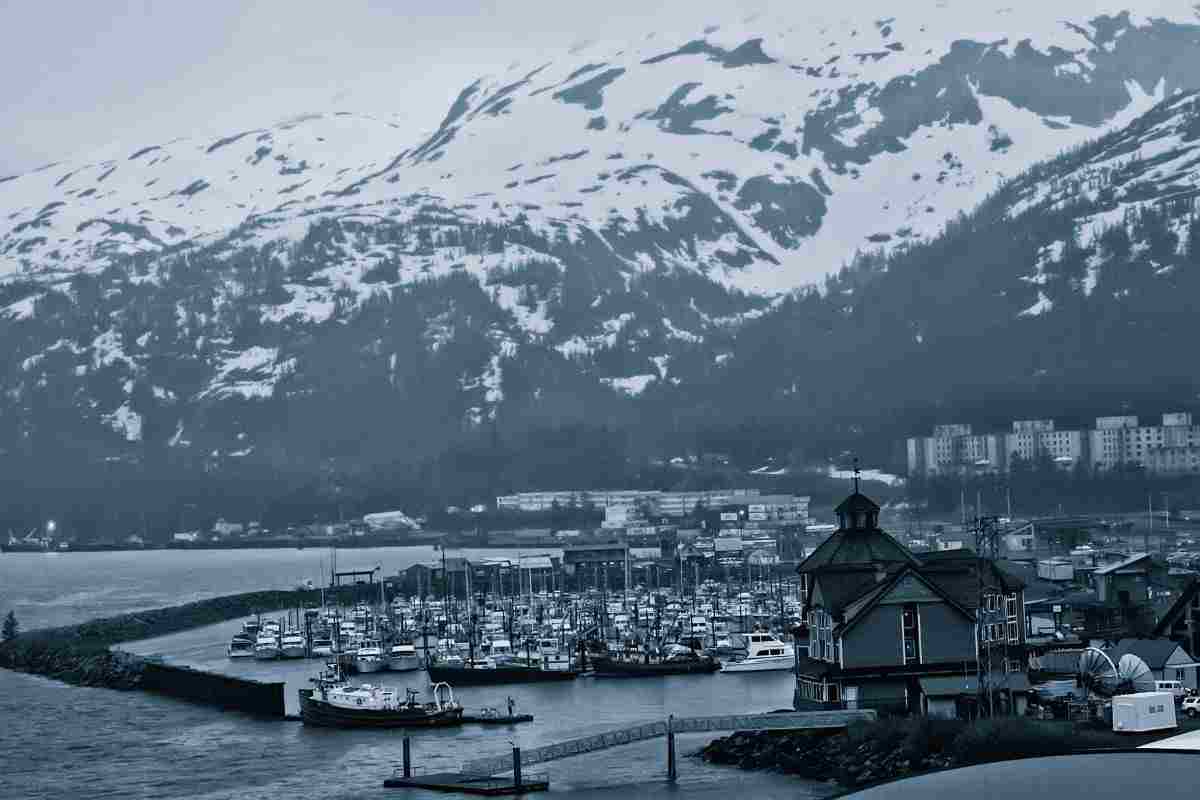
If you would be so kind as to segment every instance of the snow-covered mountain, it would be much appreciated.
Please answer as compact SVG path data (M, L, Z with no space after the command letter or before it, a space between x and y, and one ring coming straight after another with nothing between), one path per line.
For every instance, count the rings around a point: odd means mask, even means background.
M565 57L480 80L465 88L435 133L420 138L403 126L402 116L308 115L269 128L240 131L213 141L140 142L78 162L61 162L0 183L3 271L92 268L115 255L218 239L246 222L260 227L256 240L300 236L310 216L355 213L396 216L425 199L472 219L502 221L523 213L535 232L596 232L631 266L698 269L722 283L756 291L789 289L818 281L858 250L928 235L1027 165L1129 120L1172 92L1197 85L1195 62L1200 27L1191 3L1161 3L1163 16L1143 16L1078 0L982 10L976 3L916 2L882 18L815 18L803 9L785 18L756 18L683 35L650 34L632 43L582 45Z
M922 0L883 14L814 17L800 5L786 16L724 22L683 34L648 34L622 44L592 43L466 86L434 132L411 132L402 114L314 114L209 140L134 143L0 180L0 334L4 341L1 450L29 449L38 429L70 429L93 456L157 446L202 454L205 465L233 457L320 461L370 439L362 431L396 425L370 446L423 459L447 440L490 423L507 431L584 418L619 427L649 410L696 404L693 420L736 413L727 402L804 401L810 409L839 407L841 393L807 386L815 377L854 381L826 365L871 344L840 328L869 297L886 307L900 301L871 292L901 292L906 314L884 349L892 357L926 357L962 331L937 306L979 293L1005 324L1047 320L1104 285L1102 232L1193 184L1186 91L1200 89L1200 17L1189 3L1166 0L1135 14L1118 2L1023 2L1000 8ZM991 225L1014 223L1038 248L990 271L922 272L941 241L963 242L960 215L978 206ZM1058 226L1033 232L1031 208ZM1164 250L1154 263L1170 272Z

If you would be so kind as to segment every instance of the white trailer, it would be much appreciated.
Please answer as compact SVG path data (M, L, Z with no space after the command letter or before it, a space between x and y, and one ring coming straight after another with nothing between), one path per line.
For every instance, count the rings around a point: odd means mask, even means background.
M1177 728L1174 696L1169 692L1142 692L1133 694L1113 696L1112 701L1112 709L1113 731L1118 732L1139 733Z

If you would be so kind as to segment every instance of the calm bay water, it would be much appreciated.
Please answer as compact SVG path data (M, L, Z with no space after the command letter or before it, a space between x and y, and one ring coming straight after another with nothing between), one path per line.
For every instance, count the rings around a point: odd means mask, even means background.
M258 798L408 798L446 796L381 788L383 780L399 762L401 734L396 731L344 731L313 729L296 722L265 721L148 694L66 686L46 679L0 671L0 798ZM305 579L318 580L328 569L327 551L164 551L129 553L0 555L0 611L13 606L26 627L66 624L88 618L260 588L285 588ZM452 769L466 759L508 752L512 742L527 748L673 715L766 711L791 705L792 679L785 671L638 680L581 679L567 684L464 688L457 694L467 708L501 704L511 694L521 710L535 714L535 722L510 728L466 727L414 734L414 761L421 771ZM665 784L665 741L655 740L529 768L550 777L553 794L577 797L726 797L737 791L767 800L827 796L827 786L780 776L705 765L697 759L682 759L678 785ZM173 662L287 682L288 705L294 710L296 691L318 667L317 661L229 663L223 651L237 621L122 646L134 652L160 654ZM382 563L386 573L437 557L431 548L383 548L338 552L339 569L366 568ZM428 691L424 673L382 674L363 679ZM698 749L710 737L700 735L679 737L681 755Z
M98 617L177 604L234 593L270 589L288 589L310 579L318 586L328 582L331 554L325 548L281 549L124 551L88 553L0 553L0 614L14 609L24 629L71 624ZM433 563L442 556L430 546L342 549L336 553L338 571L369 570L379 564L389 576L416 563ZM449 549L446 555L476 558L519 556L516 550ZM528 550L524 554L549 552L558 556L562 551Z

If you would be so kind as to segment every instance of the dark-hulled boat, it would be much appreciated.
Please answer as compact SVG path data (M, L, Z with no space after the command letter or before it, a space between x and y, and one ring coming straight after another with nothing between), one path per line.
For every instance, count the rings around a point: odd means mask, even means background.
M531 682L555 682L575 679L579 673L573 670L555 670L529 666L511 664L491 666L476 666L439 664L435 662L427 667L431 682L436 683L444 682L460 686L476 686Z
M601 678L612 677L647 677L712 673L721 669L720 661L707 656L688 655L671 657L664 659L652 659L645 657L638 659L627 659L608 657L597 657L592 659L595 677Z
M354 686L342 681L338 672L312 679L317 688L299 690L302 720L306 724L327 727L352 728L409 728L457 726L463 724L463 707L454 700L452 691L448 685L440 684L434 687L435 700L431 702L419 702L416 690L407 689L403 700L395 689L366 684ZM447 696L443 700L443 690Z

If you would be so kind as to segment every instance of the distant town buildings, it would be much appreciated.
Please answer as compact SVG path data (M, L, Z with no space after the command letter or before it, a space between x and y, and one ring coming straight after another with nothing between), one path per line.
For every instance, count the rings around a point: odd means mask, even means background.
M550 510L556 507L580 506L591 505L602 510L615 506L631 507L648 504L655 513L666 516L681 517L691 513L698 504L710 508L742 498L758 496L758 489L737 489L729 490L678 492L667 492L647 490L570 490L527 492L500 496L496 499L497 508L501 510L533 512Z
M1175 412L1163 414L1159 425L1140 425L1137 416L1110 416L1097 418L1093 429L1059 430L1051 419L1013 421L1010 433L975 433L968 424L936 425L931 436L910 437L906 442L909 476L971 475L1008 472L1018 459L1028 463L1048 460L1059 468L1072 469L1080 465L1091 471L1104 471L1127 465L1141 467L1149 474L1172 475L1200 472L1200 426L1193 425L1191 413Z

